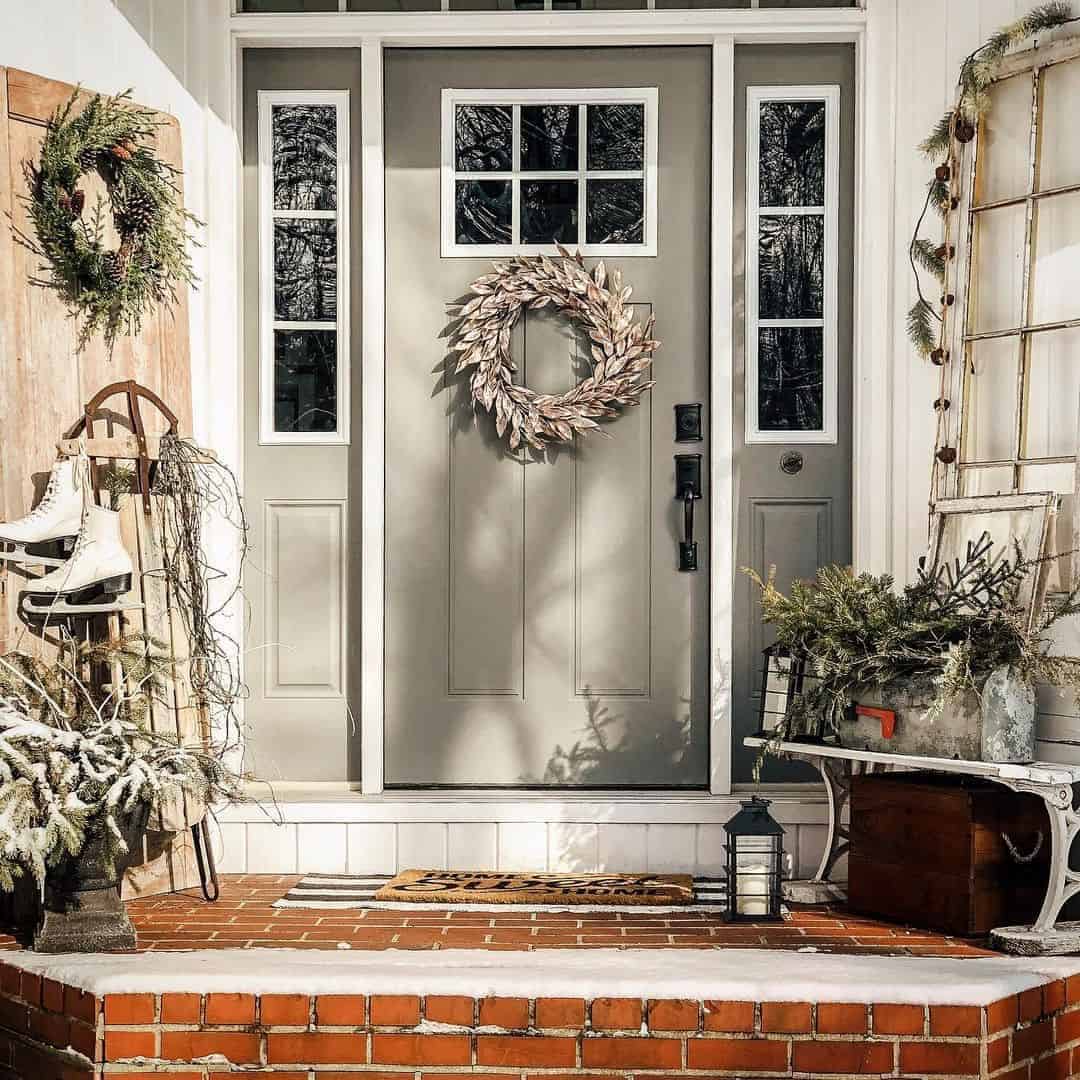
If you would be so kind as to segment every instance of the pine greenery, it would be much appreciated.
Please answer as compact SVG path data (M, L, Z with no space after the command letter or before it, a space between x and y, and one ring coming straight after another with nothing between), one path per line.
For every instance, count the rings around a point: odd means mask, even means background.
M935 277L943 284L946 270L946 263L942 247L925 238L916 238L913 242L911 248L911 256L921 268Z
M163 122L156 113L131 101L129 91L113 97L94 96L80 112L76 108L78 89L49 122L37 165L26 168L30 186L29 211L37 240L23 239L46 263L48 284L56 289L80 322L79 348L100 332L110 352L120 334L138 334L146 311L155 303L175 304L178 284L195 284L196 278L187 246L190 226L202 224L183 207L175 168L157 157L151 142ZM95 169L106 183L107 195L84 213L85 193L78 187L83 175ZM109 212L122 240L116 251L105 248L105 213Z
M939 317L927 300L920 296L908 313L907 320L908 336L922 355L928 355L937 346L938 330L936 324L941 322Z
M17 652L0 657L0 891L11 891L17 879L28 873L42 887L49 869L80 853L93 838L103 839L107 858L118 860L126 853L125 824L182 794L209 804L239 798L241 780L217 755L199 745L185 746L178 737L150 731L148 711L164 705L164 678L172 664L150 639L133 636L115 645L67 644L53 665Z
M965 559L919 571L918 581L899 590L890 575L854 574L849 568L830 566L820 569L813 581L794 581L787 596L776 587L773 570L767 580L747 570L761 590L762 618L773 628L778 644L806 661L808 674L802 694L784 719L776 738L835 731L837 719L865 687L885 685L912 678L933 679L939 689L931 713L944 708L952 696L971 690L978 692L994 669L1006 665L1031 686L1041 682L1070 687L1080 699L1080 659L1050 655L1049 629L1062 618L1080 613L1080 585L1039 613L1032 626L1018 599L1022 584L1042 568L1014 553L994 553L988 535L968 547Z

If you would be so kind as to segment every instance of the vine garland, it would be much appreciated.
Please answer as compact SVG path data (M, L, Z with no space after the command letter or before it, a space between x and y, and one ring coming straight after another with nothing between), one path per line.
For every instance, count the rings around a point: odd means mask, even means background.
M609 276L602 260L589 274L579 252L574 256L558 245L559 260L543 256L518 256L493 264L493 272L474 281L470 287L471 298L457 310L449 348L458 354L454 372L476 367L469 381L473 403L494 414L499 437L508 432L511 451L524 444L541 451L552 441L570 441L577 434L600 428L596 420L617 417L621 407L634 406L654 383L646 378L653 354L661 344L652 338L654 318L636 322L628 304L632 291L617 270ZM524 309L543 309L550 305L584 329L591 340L592 373L563 395L539 394L512 380L516 368L510 353L511 331Z
M80 112L75 110L79 90L50 118L37 166L27 165L29 214L38 239L27 244L46 261L49 276L44 283L56 289L80 322L79 349L100 332L110 353L121 334L138 334L146 311L155 303L175 304L178 286L197 283L187 246L189 227L203 224L183 207L177 180L180 171L157 156L151 142L165 121L152 110L133 103L130 90L108 98L95 94ZM86 192L79 186L86 174L97 171L107 190L86 213ZM121 239L116 249L106 247L106 211Z
M956 105L946 112L918 148L935 164L934 174L928 185L925 202L917 220L908 252L917 298L907 317L908 337L922 356L942 362L941 337L944 320L941 310L950 300L944 295L939 308L932 304L923 291L923 273L929 274L944 287L948 261L956 253L949 236L949 214L958 204L959 147L975 138L978 122L990 109L989 89L1006 52L1037 34L1050 31L1074 20L1071 5L1067 0L1055 0L1040 5L1000 29L963 61L958 79ZM939 244L920 235L927 216L932 208L945 222L945 241Z

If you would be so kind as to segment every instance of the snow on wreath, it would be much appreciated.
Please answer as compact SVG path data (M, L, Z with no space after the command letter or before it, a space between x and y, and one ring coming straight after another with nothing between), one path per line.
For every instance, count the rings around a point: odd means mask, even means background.
M579 252L574 256L558 245L559 260L543 256L518 256L493 264L493 272L474 281L470 287L471 299L455 309L450 349L460 355L450 363L454 373L475 366L470 382L471 400L494 414L499 437L509 432L509 447L515 451L523 442L540 451L551 441L570 441L578 433L600 428L596 420L617 417L621 407L634 406L654 383L646 378L653 354L661 343L651 338L655 318L635 322L629 301L633 289L623 285L619 270L609 276L602 260L590 275ZM510 350L511 332L523 309L541 309L550 305L582 328L591 340L592 372L572 389L560 395L539 394L512 380L515 369Z

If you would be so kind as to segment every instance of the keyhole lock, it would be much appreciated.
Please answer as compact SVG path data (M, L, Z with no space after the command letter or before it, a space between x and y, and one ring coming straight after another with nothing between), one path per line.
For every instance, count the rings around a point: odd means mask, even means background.
M702 442L702 403L683 403L674 405L675 417L675 442Z
M801 472L804 466L804 458L801 452L792 450L782 452L779 463L781 471L788 475L794 476Z

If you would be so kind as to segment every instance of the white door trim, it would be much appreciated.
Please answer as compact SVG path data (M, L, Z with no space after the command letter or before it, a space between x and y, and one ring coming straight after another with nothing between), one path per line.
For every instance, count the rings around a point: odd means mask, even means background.
M363 550L360 606L361 660L360 716L363 797L383 794L384 696L384 419L385 223L383 189L383 49L392 46L546 46L708 44L713 49L713 117L711 239L712 362L711 537L710 792L716 796L731 792L731 692L734 568L732 425L732 230L733 226L734 46L740 43L800 43L855 42L858 55L858 111L856 281L891 282L891 213L884 213L883 197L867 200L868 180L886 175L892 160L884 137L864 138L869 72L866 44L868 26L873 26L874 102L882 102L881 86L895 86L895 48L890 46L896 0L865 0L868 9L651 11L647 12L428 13L420 14L232 15L227 65L234 95L232 115L239 125L241 52L246 47L327 46L361 48L363 65L360 122L363 135L362 416L361 542ZM866 524L887 516L890 490L880 466L888 461L891 424L881 414L889 398L880 392L891 370L891 358L880 343L890 340L881 306L884 285L876 290L856 286L855 410L855 564L877 566L889 563L888 531ZM219 262L233 266L235 303L240 307L242 245L236 251L230 243ZM865 212L868 205L878 214L872 221ZM863 454L873 467L858 467Z

